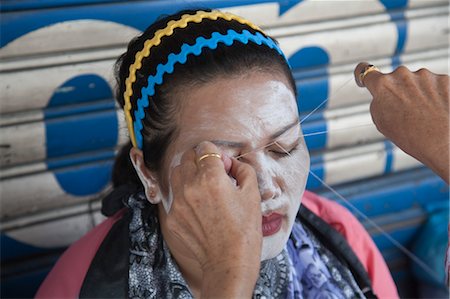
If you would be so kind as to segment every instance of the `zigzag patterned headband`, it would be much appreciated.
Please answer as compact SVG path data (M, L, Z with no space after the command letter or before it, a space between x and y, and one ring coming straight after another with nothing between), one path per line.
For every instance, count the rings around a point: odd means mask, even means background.
M209 12L200 11L193 15L183 15L180 20L169 22L166 28L157 31L152 39L148 40L144 43L144 49L136 54L135 62L130 67L130 74L126 81L126 89L124 93L124 98L125 102L124 109L127 124L133 146L142 149L142 120L145 116L144 108L149 106L148 97L155 95L155 86L162 84L164 74L172 73L174 69L174 65L178 63L183 65L187 60L187 56L191 54L199 56L204 48L216 49L219 43L229 46L235 42L239 42L245 44L252 42L259 45L263 44L275 50L284 57L284 55L275 42L271 39L266 37L259 32L253 34L246 30L240 33L233 30L229 30L223 35L215 31L210 38L198 37L193 45L183 44L180 53L176 54L173 53L169 54L167 63L157 65L155 76L149 76L147 87L141 88L141 97L137 101L137 109L134 113L135 119L134 124L131 115L131 104L130 100L133 93L132 89L132 85L136 80L136 71L142 67L142 59L149 56L151 47L159 45L162 37L172 35L175 28L185 28L189 22L194 22L198 23L205 19L210 19L215 20L219 17L228 20L235 20L252 28L262 32L258 27L243 19L234 15L217 11Z

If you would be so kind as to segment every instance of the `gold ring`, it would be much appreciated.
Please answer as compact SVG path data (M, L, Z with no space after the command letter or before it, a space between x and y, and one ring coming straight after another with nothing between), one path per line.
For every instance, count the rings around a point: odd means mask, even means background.
M376 66L372 65L369 65L364 68L364 69L360 74L360 83L364 86L365 86L363 81L369 72L375 71L380 72L380 71Z
M220 154L216 153L209 153L202 155L198 160L198 162L202 161L202 160L207 158L209 157L213 157L221 159L222 158Z

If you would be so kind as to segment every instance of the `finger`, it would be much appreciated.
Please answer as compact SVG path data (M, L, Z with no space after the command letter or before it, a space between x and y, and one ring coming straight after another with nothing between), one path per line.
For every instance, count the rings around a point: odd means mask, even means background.
M232 163L230 171L230 175L236 180L238 186L242 188L247 188L253 186L258 189L258 185L255 170L251 166L236 159L232 159Z
M361 82L360 77L361 73L363 72L365 68L369 66L370 64L366 62L361 62L355 67L354 72L354 77L356 84L360 87L364 87L364 84Z
M204 141L199 144L195 149L197 165L199 171L212 171L216 170L218 171L225 172L224 167L224 163L220 151L217 146L210 142Z
M368 69L371 65L366 62L360 62L356 67L354 71L354 75L356 83L360 87L366 87L375 98L375 95L379 89L380 81L385 75L379 71L374 69Z
M222 152L221 154L223 163L224 165L225 172L228 174L230 171L232 165L232 161L230 157L226 154Z

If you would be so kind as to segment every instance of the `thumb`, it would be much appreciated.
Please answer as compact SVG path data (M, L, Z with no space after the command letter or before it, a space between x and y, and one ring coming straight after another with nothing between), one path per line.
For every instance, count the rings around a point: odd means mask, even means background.
M246 188L254 186L254 187L258 188L258 185L255 170L249 165L238 160L233 158L232 160L231 167L229 174L236 180L237 185L241 188Z
M366 62L360 62L356 67L354 71L354 75L356 83L359 87L366 87L374 98L378 92L380 88L381 83L381 79L386 75L381 73L376 67Z
M221 152L221 156L224 166L224 168L226 173L229 174L231 169L232 163L232 161L230 157L225 153Z

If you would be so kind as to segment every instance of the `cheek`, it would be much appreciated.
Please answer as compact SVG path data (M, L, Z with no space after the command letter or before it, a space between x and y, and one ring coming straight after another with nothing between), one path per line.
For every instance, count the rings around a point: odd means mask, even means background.
M301 203L301 199L305 190L307 180L309 171L309 155L305 148L301 148L292 153L291 157L285 159L280 165L283 169L281 173L282 185L283 190L287 197L289 202L288 221L288 227L292 226Z
M303 146L292 153L293 154L289 157L282 159L279 165L280 167L279 174L280 172L280 177L284 191L293 195L295 194L302 193L305 187L307 178L309 173L309 163L310 163L308 151Z

